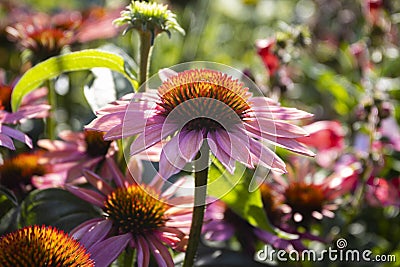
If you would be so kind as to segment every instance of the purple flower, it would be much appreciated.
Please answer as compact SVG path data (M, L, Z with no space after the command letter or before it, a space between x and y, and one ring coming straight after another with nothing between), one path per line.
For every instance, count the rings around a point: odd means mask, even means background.
M97 206L103 210L104 217L90 220L76 227L72 232L72 236L80 241L88 250L96 263L96 267L109 266L125 248L130 247L137 249L137 266L148 266L151 253L160 266L175 266L167 246L179 251L184 251L187 243L187 234L191 221L191 207L193 203L193 197L179 196L174 196L176 190L180 183L173 185L162 193L163 181L158 175L153 179L151 184L146 185L141 182L140 176L136 175L135 180L129 173L125 176L121 173L112 158L107 158L107 162L113 174L113 181L117 188L112 187L105 179L90 171L85 171L85 176L90 184L94 186L94 190L67 185L68 190L79 197ZM178 205L188 205L186 208Z
M259 164L281 173L285 172L285 164L263 141L279 146L301 154L313 156L314 154L294 139L308 135L301 127L293 125L288 121L309 118L312 114L292 108L281 107L278 103L267 97L253 97L244 84L221 72L204 69L176 73L170 70L164 70L160 72L160 77L164 80L161 86L156 90L128 95L98 111L98 117L86 127L98 131L106 131L105 140L113 140L131 136L138 135L130 148L130 155L137 154L164 140L169 139L163 147L160 158L160 176L167 178L183 169L186 164L194 159L206 138L211 151L215 156L230 172L234 171L236 160L251 168Z

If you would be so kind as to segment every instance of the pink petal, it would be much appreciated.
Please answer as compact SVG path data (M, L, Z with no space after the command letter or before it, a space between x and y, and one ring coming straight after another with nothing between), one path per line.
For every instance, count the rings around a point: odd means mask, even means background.
M216 134L217 142L224 151L233 158L238 161L241 162L250 167L253 167L251 163L251 158L249 148L249 137L239 131L231 132L227 132L224 130L218 130L214 133Z
M85 248L89 250L92 246L103 240L109 233L112 227L112 221L110 220L102 220L93 225L83 234L79 240L79 241Z
M70 192L80 198L99 207L104 207L105 196L101 195L98 193L94 191L87 189L69 185L65 185L65 188Z
M148 267L150 259L150 254L149 247L146 240L142 237L141 236L137 237L137 261L138 267Z
M89 253L91 254L91 258L95 261L95 267L108 267L122 252L125 249L132 237L130 233L125 234L111 237L94 245L93 247L89 249Z
M186 131L182 130L178 135L178 140L179 138L178 145L178 151L176 151L176 153L180 153L181 157L185 160L188 161L192 161L200 149L203 142L203 135L202 131L195 131L197 130L190 131Z
M259 142L260 141L251 140L250 145L251 149L251 153L252 153L254 158L253 160L264 165L268 168L277 172L282 173L286 173L286 166L282 159L281 159L272 151Z
M175 132L177 130L176 125L168 124L152 124L154 125L147 126L143 129L143 133L140 134L131 145L130 150L130 155L134 155L141 152L150 147L158 143L163 139Z
M70 234L73 238L77 240L81 239L84 234L90 229L100 222L104 220L104 218L93 218L95 219L88 220L74 228L70 233Z
M215 132L209 132L207 136L208 140L208 144L210 148L211 151L215 156L224 166L231 174L233 174L235 169L235 160L221 148L219 143L218 143L216 139Z
M104 115L95 119L87 125L86 124L85 129L100 131L106 131L110 130L114 126L122 124L123 120L125 116L125 111L121 112L118 112Z
M149 236L148 238L151 251L154 256L156 261L160 267L174 267L174 264L171 256L167 248L156 239L152 236Z
M314 157L315 155L315 153L310 150L305 146L293 139L283 138L276 138L276 143L272 142L273 144L289 150L303 155Z
M124 176L115 162L114 159L110 158L106 158L106 162L112 174L113 178L113 179L117 187L125 187L128 185L128 181L124 178L126 177Z
M0 133L4 134L8 136L24 143L30 148L33 148L32 141L28 136L23 133L19 131L4 125L0 125Z
M15 150L15 147L11 138L8 136L1 133L0 134L0 146L3 146L13 150Z
M163 148L160 158L159 167L159 172L162 177L167 179L168 178L174 174L178 173L179 171L183 169L187 162L187 160L183 159L179 154L179 134L175 136L169 141L167 143Z
M95 173L89 170L82 170L83 173L88 182L105 195L107 195L111 194L114 190L111 186L104 182L102 178Z
M257 118L251 121L246 121L244 124L246 128L251 131L256 132L259 136L264 138L265 134L276 137L293 138L297 138L306 136L309 134L305 130L300 127L296 126L292 124L281 121L273 120L262 118Z

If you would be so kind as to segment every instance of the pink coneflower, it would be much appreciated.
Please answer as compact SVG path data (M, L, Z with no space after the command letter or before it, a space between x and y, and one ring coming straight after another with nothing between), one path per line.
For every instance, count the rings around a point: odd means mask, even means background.
M253 97L244 84L221 72L204 69L199 70L191 70L178 73L168 70L159 73L164 80L158 89L126 96L98 111L98 117L86 127L98 131L106 131L105 140L112 140L139 134L130 147L130 154L134 155L170 137L171 138L163 147L160 158L160 173L162 177L167 178L183 169L186 164L194 159L205 139L207 139L209 148L215 156L230 172L234 171L236 160L251 168L258 164L263 165L278 172L285 172L285 164L273 151L264 145L263 141L306 155L314 155L306 147L298 143L295 138L308 135L303 129L288 122L290 120L309 118L312 114L292 108L281 107L278 103L266 97Z
M26 95L23 100L18 110L13 113L11 109L11 97L13 88L13 84L10 85L6 84L4 71L0 70L0 145L14 150L15 147L11 138L18 140L26 144L32 149L32 141L28 136L21 132L6 125L19 123L25 119L40 118L47 117L50 106L45 103L45 97L47 93L47 88L40 88Z
M59 137L63 140L54 140L42 139L37 142L38 146L47 150L42 157L42 161L51 164L63 164L68 163L72 166L69 170L65 181L61 181L61 183L47 180L43 178L40 182L43 186L42 187L54 186L56 184L60 185L66 182L70 182L82 176L82 169L88 169L92 170L107 156L112 156L115 151L116 147L113 143L102 139L104 134L105 133L87 130L82 132L63 131L59 133Z
M324 216L329 217L334 217L334 212L338 207L338 201L345 192L341 185L345 183L349 179L356 175L356 170L354 166L344 166L327 177L323 178L315 174L316 173L305 160L299 159L293 159L293 168L289 168L286 180L280 174L274 175L274 181L278 184L274 187L285 197L284 204L288 207L283 211L290 214L294 222L306 225L310 223L312 219L322 219Z
M92 255L97 267L110 265L127 246L137 249L137 266L148 266L151 254L160 266L175 266L167 246L179 251L184 251L188 237L181 229L187 231L191 221L191 207L179 207L173 205L192 205L193 198L184 196L174 197L176 187L169 188L162 193L163 181L157 176L150 185L141 184L141 177L134 178L130 175L123 176L112 160L108 158L107 163L113 171L113 178L116 188L113 187L102 178L90 171L85 171L85 178L94 186L95 190L86 189L68 185L67 189L79 197L103 209L104 217L90 220L77 227L72 231L72 235L84 245Z
M50 226L39 226L35 225L22 228L16 231L0 237L0 266L5 267L20 267L29 266L34 267L38 266L47 267L55 266L88 267L94 267L95 265L86 249L78 242L62 231Z

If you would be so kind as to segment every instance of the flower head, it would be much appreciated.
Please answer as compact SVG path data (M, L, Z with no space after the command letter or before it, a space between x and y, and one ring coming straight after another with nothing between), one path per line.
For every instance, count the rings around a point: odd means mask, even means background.
M125 8L127 9L121 12L121 17L113 21L118 26L129 24L125 31L126 32L133 28L139 31L143 32L150 31L152 35L152 41L160 33L164 31L170 36L170 30L175 30L183 34L185 33L176 20L176 15L169 10L167 5L164 5L152 2L138 1L133 1Z
M103 138L104 133L88 130L81 132L63 131L59 133L59 137L63 140L53 140L43 139L38 141L38 146L47 150L42 156L42 161L51 164L69 164L69 167L66 180L57 182L58 181L51 181L52 177L43 178L36 181L41 188L46 187L65 184L63 182L70 182L82 176L82 169L92 169L98 165L107 155L112 155L116 148L110 141L104 141Z
M314 154L294 139L308 135L303 129L287 121L307 118L313 115L306 112L291 108L282 107L271 99L264 97L253 97L244 84L221 72L205 69L196 69L177 73L165 70L159 74L164 80L162 84L158 89L132 95L128 95L98 111L98 117L86 127L98 131L106 131L105 140L112 140L139 134L131 146L131 155L137 154L170 137L163 147L160 158L160 173L163 177L167 178L183 169L187 163L193 160L205 140L211 151L215 156L230 172L234 171L236 160L251 168L260 164L279 172L285 172L285 164L276 154L263 143L265 141L301 154L312 155Z
M62 231L50 226L49 227L43 226L40 227L35 225L23 228L19 230L0 237L0 265L6 267L24 267L28 266L33 267L68 266L82 266L89 267L94 266L94 262L90 259L90 255L82 245Z
M273 50L276 42L276 40L272 38L268 39L261 39L257 40L256 45L258 55L260 56L264 64L268 71L270 76L272 76L276 73L280 66L280 60Z
M356 175L356 170L355 166L343 166L330 175L322 179L320 178L306 161L295 157L292 161L293 168L289 168L287 179L283 179L281 175L275 175L274 180L275 184L274 189L284 196L283 204L289 208L281 210L290 215L295 223L299 223L307 225L313 219L322 219L323 216L330 217L335 217L333 212L338 206L336 202L347 190L342 188L348 180Z
M175 185L165 192L161 190L164 184L158 175L151 184L146 185L142 183L140 177L133 178L129 173L125 176L121 173L113 160L108 157L107 162L113 175L113 181L116 186L115 188L101 177L90 171L85 171L85 177L95 188L93 190L67 185L68 190L79 197L101 208L105 216L85 222L72 231L73 236L88 248L94 260L102 266L108 266L127 246L137 249L138 266L149 266L150 252L154 255L157 262L160 266L173 266L172 258L167 248L168 247L181 251L185 249L187 238L187 232L191 222L191 208L174 206L187 204L192 205L193 197L174 197L175 191L179 185Z

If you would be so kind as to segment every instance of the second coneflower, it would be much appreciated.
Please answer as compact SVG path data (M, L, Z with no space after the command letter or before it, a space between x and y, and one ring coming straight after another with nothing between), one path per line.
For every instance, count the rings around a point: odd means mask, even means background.
M107 106L98 112L98 117L86 128L106 132L105 140L113 140L138 134L130 149L131 156L141 152L163 140L170 138L163 148L160 158L160 173L163 177L167 178L183 169L186 164L194 159L206 138L210 150L215 156L230 172L234 171L236 160L251 168L260 164L281 173L286 171L284 162L270 149L262 142L264 141L304 155L314 155L306 147L298 143L295 139L307 135L303 129L290 123L289 120L295 120L309 118L312 114L292 108L281 107L278 103L267 97L253 97L243 83L221 72L205 69L196 69L178 73L168 70L160 73L164 83L156 90L152 90L127 96L118 101Z

